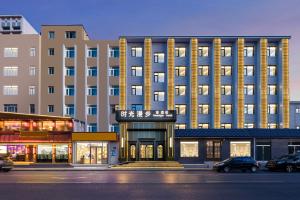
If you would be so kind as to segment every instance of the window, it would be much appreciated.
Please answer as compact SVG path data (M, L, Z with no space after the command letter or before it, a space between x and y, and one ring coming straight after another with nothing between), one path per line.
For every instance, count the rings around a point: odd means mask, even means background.
M29 56L30 55L32 57L36 56L36 49L34 48L30 48Z
M65 115L74 116L75 111L74 106L74 104L66 104L65 107Z
M88 133L89 132L97 132L97 124L95 123L89 123L87 126Z
M53 31L49 31L48 34L48 39L55 39L55 32Z
M250 65L246 66L248 65L244 66L244 76L254 76L254 66Z
M247 129L251 128L254 128L255 127L254 123L245 123L244 126L244 128L249 128Z
M113 132L119 132L119 124L114 124L110 125L110 131Z
M176 47L175 50L175 57L185 57L186 55L186 48L184 47Z
M230 144L230 157L249 156L251 156L251 142L249 141L231 141Z
M87 95L90 96L96 96L97 94L97 86L88 86L87 91Z
M198 94L201 95L209 95L209 86L207 85L199 85L198 88Z
M48 86L48 92L49 94L53 94L55 92L54 87L55 86Z
M75 85L67 85L66 88L65 92L66 91L65 95L68 96L74 96L75 91L74 86Z
M209 47L207 46L202 46L198 47L198 56L203 57L208 57L209 55Z
M207 104L201 104L197 106L199 107L198 108L199 114L209 114L209 105Z
M184 123L176 123L175 125L175 129L186 129L186 124Z
M232 124L230 123L222 123L221 125L221 129L231 129L232 128Z
M271 143L269 142L256 142L256 160L261 161L266 161L271 160Z
M224 57L231 57L232 53L232 48L228 46L224 47L223 45L221 48L221 56Z
M143 55L143 48L141 47L132 47L131 50L131 56L134 57L142 57Z
M29 95L35 95L35 86L29 86Z
M131 69L131 75L134 76L139 76L139 77L143 76L143 70L141 66L132 66Z
M176 104L175 106L176 114L179 115L186 115L186 105L184 104Z
M206 66L202 65L204 66L198 66L198 75L201 76L208 76L209 74L209 66L205 65Z
M154 101L164 101L165 99L165 92L159 91L155 91L154 94Z
M4 104L4 112L18 112L17 105L18 104Z
M244 47L244 56L247 57L253 57L254 55L254 47L252 46L248 46Z
M203 129L208 129L209 127L209 123L199 123L198 126L198 128Z
M276 57L276 50L277 50L276 46L268 46L267 49L267 56L270 57Z
M277 67L272 65L273 66L268 66L268 76L276 76L277 74Z
M277 104L268 104L268 114L277 114Z
M164 53L154 53L154 63L164 63Z
M88 67L87 71L87 75L91 77L96 77L97 75L97 67L95 66L93 67Z
M222 112L220 113L225 114L231 114L232 112L232 105L230 104L223 104L225 105L221 105L221 110Z
M165 73L163 72L155 72L154 75L154 82L163 83L164 81Z
M35 114L35 104L30 104L29 107L29 113L31 114Z
M76 38L76 31L66 31L65 34L65 38L69 39L73 39Z
M209 159L220 159L221 157L221 141L208 140L206 143L206 158Z
M184 66L177 66L179 67L175 67L175 72L176 76L182 76L180 77L186 76L186 67Z
M296 111L295 111L298 115L300 112L300 107L296 108Z
M96 58L97 56L97 48L88 48L87 52L87 56L90 58Z
M54 48L48 48L48 55L50 56L54 56L55 55L55 51Z
M48 67L48 75L54 75L54 67Z
M112 58L118 58L119 56L119 47L112 47L111 49L110 47L109 53L109 57Z
M7 96L14 95L18 95L18 86L14 85L6 85L8 86L3 86L3 95L9 95Z
M230 66L221 66L221 75L224 76L231 76L232 74L232 67Z
M18 57L18 48L4 48L4 57Z
M118 96L119 94L119 86L113 85L115 86L111 86L109 91L109 95L112 96Z
M268 123L268 128L271 129L276 129L277 128L277 124L275 123Z
M73 47L66 47L65 50L64 55L65 53L64 57L67 58L74 58L75 56L75 48Z
M175 86L175 95L178 96L185 96L186 92L186 86L182 85L179 85Z
M288 142L288 153L291 154L296 154L300 152L300 143L298 142Z
M52 112L50 113L54 112L54 105L48 105L48 112Z
M65 70L66 77L67 76L74 76L75 72L74 66L69 66L65 67L66 72Z
M117 66L113 67L112 66L109 70L109 76L114 77L119 77L119 67Z
M97 115L97 105L88 105L87 108L87 114L90 115Z
M276 95L277 93L277 86L275 85L268 85L268 95Z
M132 95L136 95L139 96L143 95L143 86L139 85L132 85L131 87Z
M245 114L249 114L253 115L254 113L254 104L245 104L244 107L244 112Z
M141 104L132 104L131 107L132 110L143 110L143 105Z
M119 105L117 104L111 104L110 107L110 111L113 115L119 108Z
M254 85L244 85L244 94L247 95L254 95Z
M199 157L198 141L180 141L180 157Z
M18 76L18 67L16 66L11 66L9 67L4 67L3 70L3 76Z
M222 85L221 88L221 94L224 95L231 95L231 85Z
M31 76L35 76L36 74L36 67L32 66L30 66L29 69L29 75Z

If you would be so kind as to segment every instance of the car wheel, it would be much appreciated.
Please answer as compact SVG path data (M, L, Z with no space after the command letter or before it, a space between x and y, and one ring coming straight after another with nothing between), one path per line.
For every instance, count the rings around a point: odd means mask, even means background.
M226 168L225 166L223 170L226 174L227 173L231 170L230 167L226 166Z
M257 167L256 166L252 166L250 170L251 170L251 172L255 173L257 171Z
M286 166L286 171L289 173L293 172L293 166L289 165Z

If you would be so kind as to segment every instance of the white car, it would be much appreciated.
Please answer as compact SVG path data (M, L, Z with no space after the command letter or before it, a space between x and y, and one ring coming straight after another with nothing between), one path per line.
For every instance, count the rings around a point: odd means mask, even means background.
M13 161L6 155L0 155L0 170L1 170L5 172L6 172L10 171L13 167Z

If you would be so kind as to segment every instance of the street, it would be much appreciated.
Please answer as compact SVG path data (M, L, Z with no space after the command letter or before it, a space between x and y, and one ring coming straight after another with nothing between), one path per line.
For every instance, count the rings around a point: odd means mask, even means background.
M221 174L210 171L29 171L12 171L8 173L0 173L0 200L9 200L20 199L24 200L61 199L70 199L74 200L81 199L178 199L241 199L245 200L250 199L299 199L300 179L300 173L266 172L250 173L235 173Z

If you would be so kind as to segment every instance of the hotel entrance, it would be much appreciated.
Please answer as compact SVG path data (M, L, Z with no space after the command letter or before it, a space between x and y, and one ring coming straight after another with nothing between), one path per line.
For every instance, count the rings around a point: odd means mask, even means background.
M150 160L154 160L154 147L153 143L149 142L142 142L140 145L139 152L140 156L140 160L147 160L145 161Z
M129 160L132 161L151 161L158 160L156 161L162 160L160 161L165 160L164 149L164 142L162 141L158 142L150 141L141 141L137 143L135 142L130 142L129 148L128 152L130 152Z

